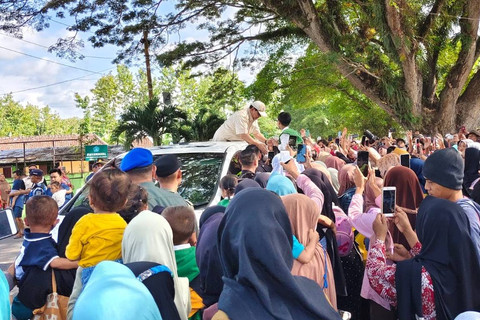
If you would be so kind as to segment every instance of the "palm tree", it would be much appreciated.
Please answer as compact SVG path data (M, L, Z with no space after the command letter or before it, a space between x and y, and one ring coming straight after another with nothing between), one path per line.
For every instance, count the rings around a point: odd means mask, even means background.
M160 109L158 97L155 97L145 105L139 103L135 103L128 107L126 111L121 115L118 124L113 133L114 138L118 140L121 134L125 133L125 148L131 148L133 141L139 141L146 137L152 138L154 145L161 145L162 141L162 136L167 133L171 134L179 140L186 135L185 128L187 117L186 113L177 109L172 105L165 105Z
M206 141L214 137L215 132L223 123L225 119L218 115L213 113L205 108L201 108L194 118L188 123L191 129L188 139L196 141Z

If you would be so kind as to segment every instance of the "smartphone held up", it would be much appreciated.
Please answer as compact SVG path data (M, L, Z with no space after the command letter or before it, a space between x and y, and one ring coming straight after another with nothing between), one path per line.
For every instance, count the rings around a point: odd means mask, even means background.
M357 165L362 173L364 177L367 177L368 176L369 168L369 152L367 151L358 151L357 156Z
M17 229L13 215L12 211L9 209L5 210L1 210L0 213L0 239L6 238L11 236L17 233Z
M383 187L382 190L382 212L385 216L386 217L393 217L393 216L395 212L396 196L396 187Z

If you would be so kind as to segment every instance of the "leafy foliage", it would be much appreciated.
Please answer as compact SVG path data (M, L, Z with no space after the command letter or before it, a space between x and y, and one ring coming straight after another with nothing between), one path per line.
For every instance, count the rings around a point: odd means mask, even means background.
M0 136L18 136L70 134L77 133L80 126L80 119L76 118L62 119L57 113L52 111L48 106L44 107L40 107L29 104L25 106L14 100L10 94L0 98Z

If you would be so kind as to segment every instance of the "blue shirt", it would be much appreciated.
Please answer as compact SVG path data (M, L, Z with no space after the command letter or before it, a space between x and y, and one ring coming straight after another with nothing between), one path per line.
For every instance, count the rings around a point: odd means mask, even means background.
M304 247L297 239L294 235L292 235L293 239L292 253L294 258L297 259L301 253L304 249Z
M21 280L28 268L36 267L46 271L52 260L59 257L56 244L50 233L31 233L29 228L24 229L24 239L20 253L15 262L16 279Z
M28 196L28 198L35 196L42 195L46 195L47 189L47 188L44 183L40 183L38 184L34 184Z
M457 201L457 204L461 206L467 217L470 223L470 235L475 246L477 250L477 255L480 261L480 206L471 200L465 198Z
M16 190L17 191L21 190L25 190L25 184L23 180L22 179L18 179L13 181L12 191ZM16 207L14 206L22 208L24 207L25 198L25 195L19 195L17 198L16 202L11 206Z

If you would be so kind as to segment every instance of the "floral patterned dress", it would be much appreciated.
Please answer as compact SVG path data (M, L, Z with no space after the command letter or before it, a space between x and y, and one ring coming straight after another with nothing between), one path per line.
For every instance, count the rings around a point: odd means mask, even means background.
M386 265L385 248L385 242L377 239L370 249L366 265L367 274L371 287L383 298L389 301L392 306L396 306L397 302L397 294L395 286L395 281L396 265ZM430 275L426 269L422 267L421 281L422 293L422 306L423 316L425 320L432 320L436 319L434 292L433 283ZM421 245L418 241L410 252L414 256L420 253Z

